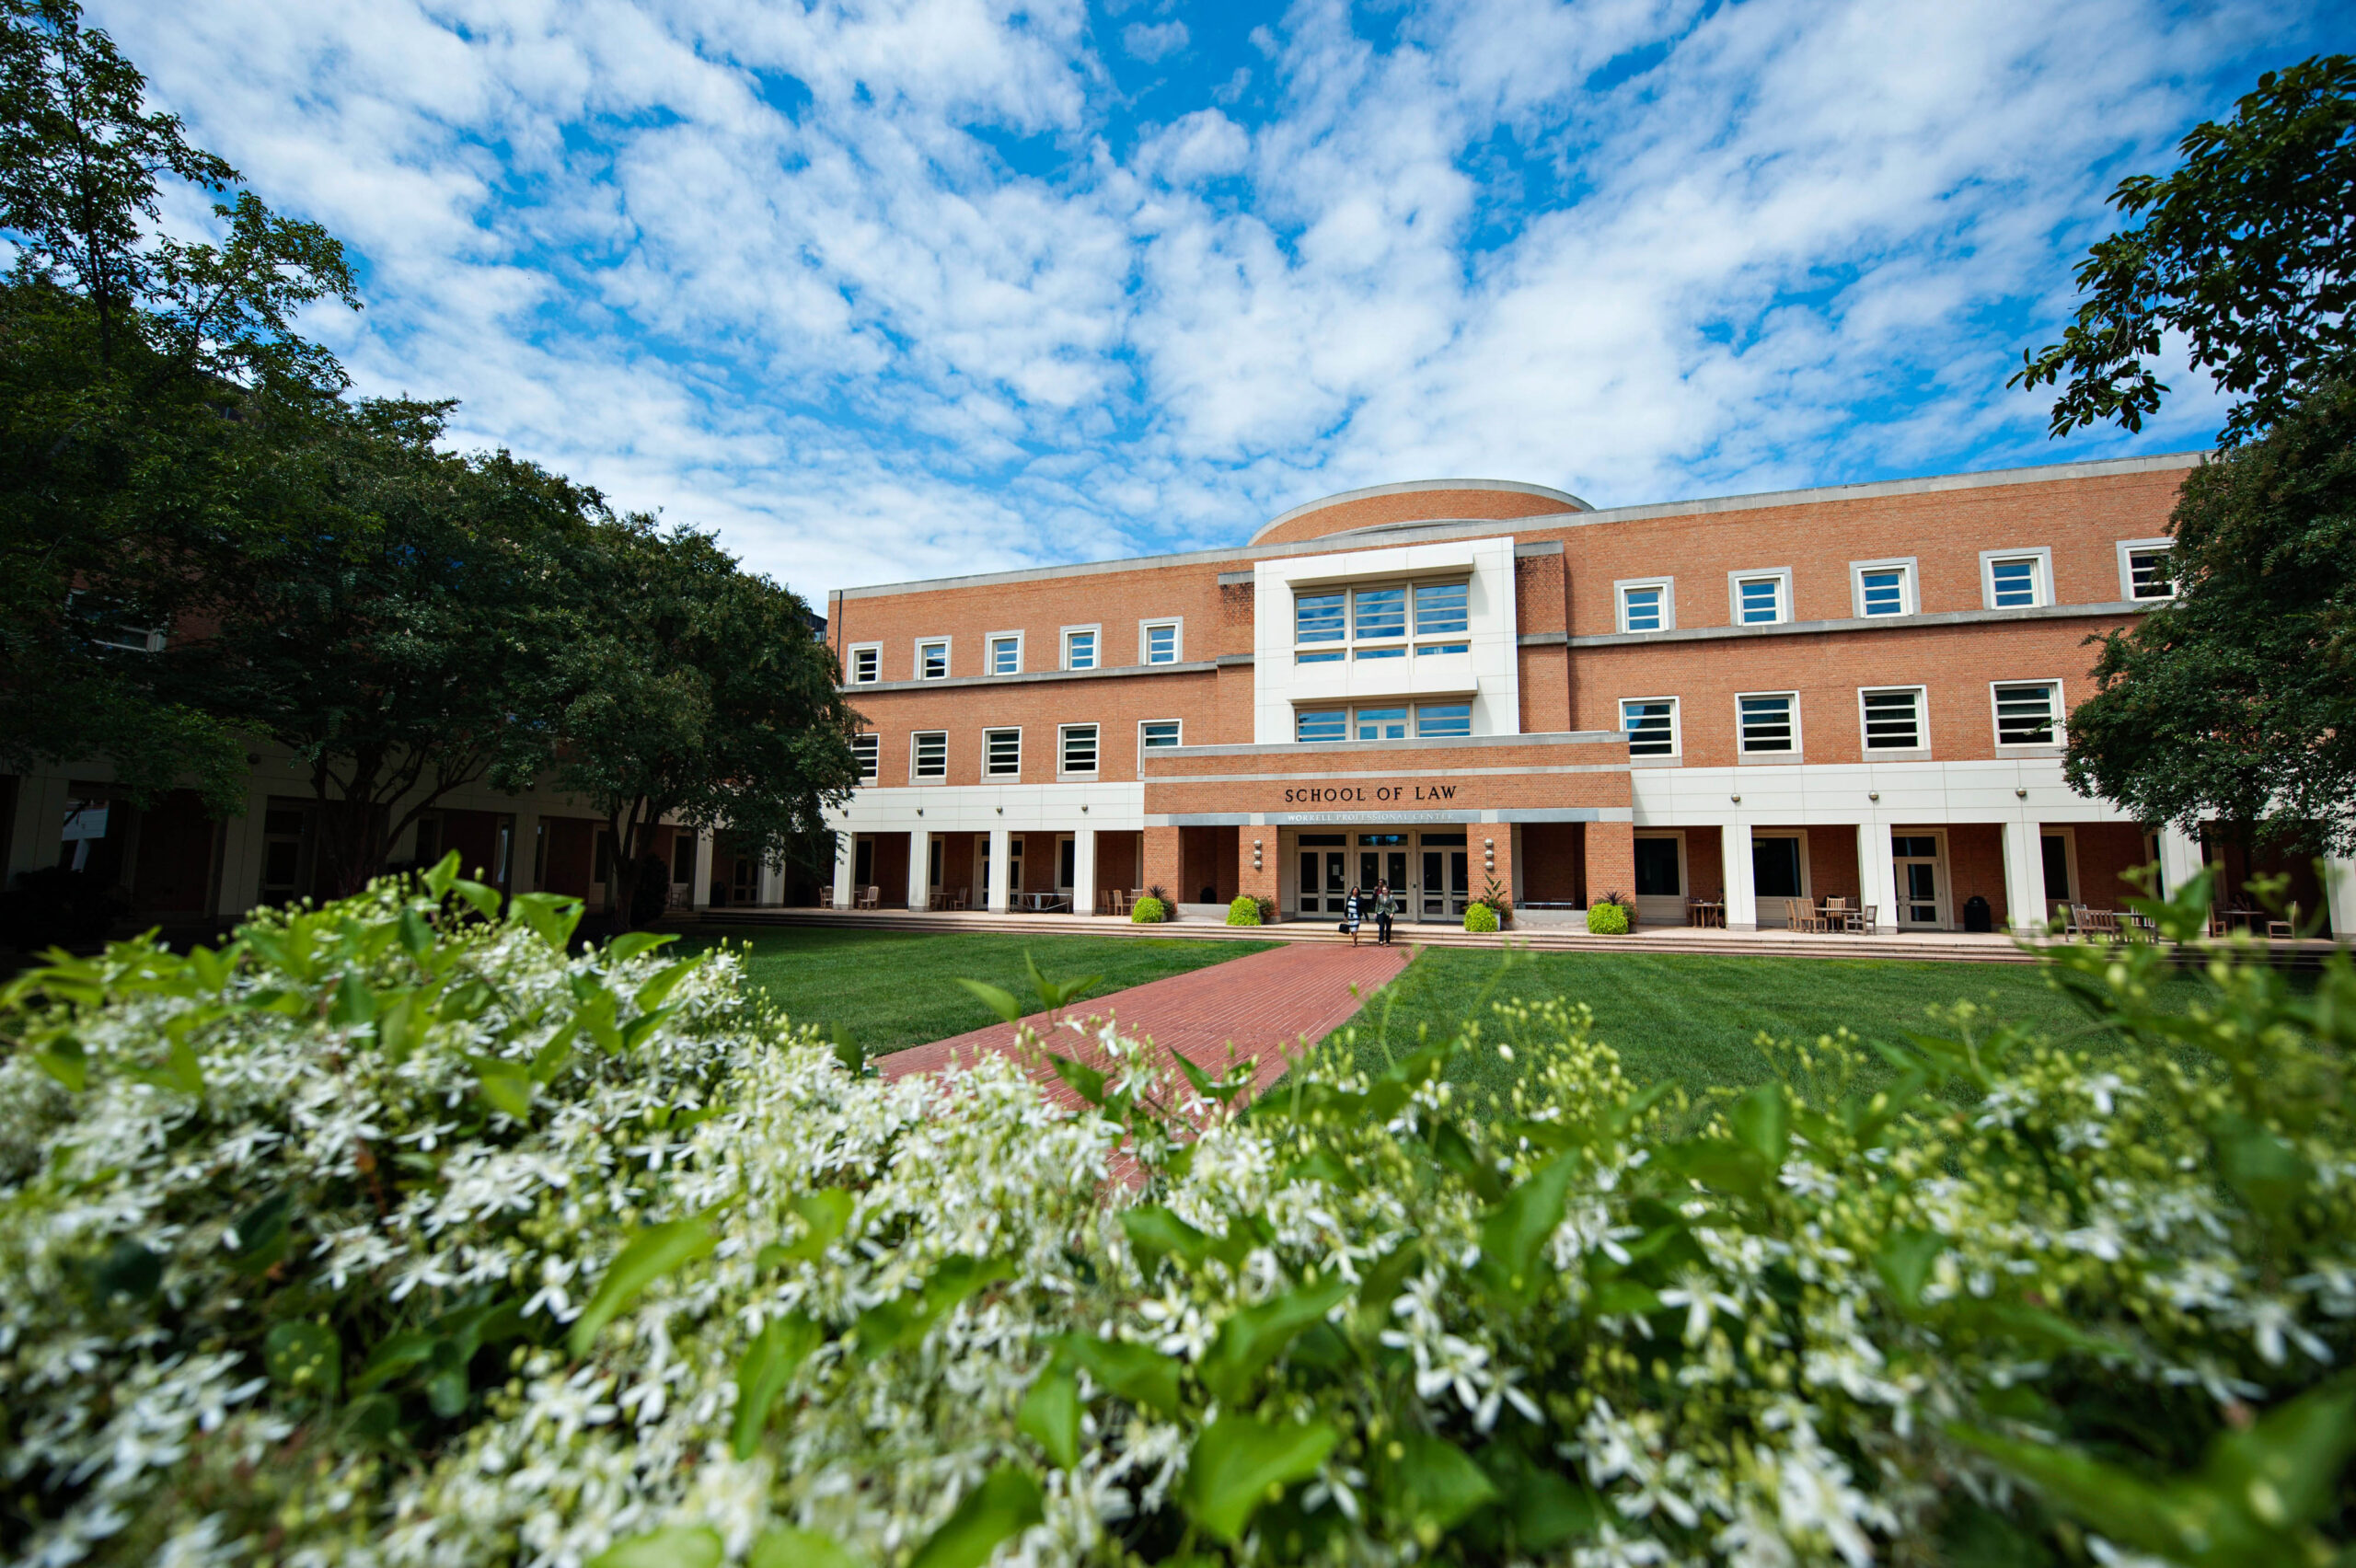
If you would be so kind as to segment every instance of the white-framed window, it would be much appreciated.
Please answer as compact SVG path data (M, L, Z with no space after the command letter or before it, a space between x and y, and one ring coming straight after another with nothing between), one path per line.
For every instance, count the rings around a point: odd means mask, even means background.
M949 639L926 639L917 642L915 663L917 678L920 680L937 680L948 678L951 666L951 643Z
M1063 668L1069 671L1093 670L1100 666L1101 626L1066 627L1062 632Z
M1098 770L1099 726L1093 723L1063 725L1059 728L1060 770L1063 774L1093 774Z
M858 765L860 783L872 784L878 780L880 770L880 736L873 732L863 732L852 736L851 748Z
M983 733L983 772L985 778L1018 778L1021 773L1022 734L1020 728L987 729Z
M1981 551L1981 559L1984 606L1992 609L2040 607L2053 604L2050 550L2047 548Z
M1183 621L1176 618L1143 621L1140 625L1139 662L1146 665L1172 664L1183 661Z
M166 628L146 624L126 603L107 595L75 589L68 595L69 609L82 621L87 639L97 646L127 651L158 652L167 645Z
M1859 695L1864 747L1867 754L1892 751L1919 751L1928 747L1924 687L1911 686L1887 688L1861 688Z
M1623 730L1627 735L1631 758L1674 757L1680 754L1679 699L1671 696L1623 699L1620 705Z
M1404 704L1393 706L1365 707L1355 709L1351 729L1352 738L1363 741L1405 739L1409 733L1410 708Z
M880 643L851 644L847 651L849 681L853 685L874 684L880 681L882 647Z
M1469 737L1472 732L1472 709L1470 702L1417 703L1415 709L1415 734L1417 738Z
M990 633L986 640L986 674L995 676L1011 675L1022 673L1023 635L1018 630Z
M1676 625L1673 578L1621 580L1613 582L1617 629L1623 633L1671 630Z
M1153 750L1174 749L1182 744L1183 727L1180 719L1140 721L1138 732L1138 744L1140 755Z
M1349 733L1349 715L1346 709L1311 709L1296 711L1296 740L1304 744L1346 741Z
M911 778L918 780L945 779L947 776L947 736L945 732L918 732L911 734Z
M2060 682L2047 681L1991 683L1997 745L2004 746L2054 746L2063 744L2063 714Z
M1912 615L1917 611L1916 564L1912 558L1851 562L1854 615L1865 618Z
M1728 572L1730 622L1738 626L1781 624L1792 618L1791 571L1787 568L1776 568Z
M1742 755L1791 755L1800 753L1799 703L1796 692L1738 694L1738 745Z
M2119 542L2118 550L2121 599L2128 601L2162 601L2173 598L2177 593L2172 564L2173 538L2151 538Z
M1346 658L1374 660L1406 657L1412 649L1418 655L1469 652L1469 579L1437 582L1377 583L1352 587L1300 590L1295 593L1295 660L1301 664L1337 663Z
M1469 652L1469 580L1440 582L1418 582L1413 586L1414 633L1417 655Z

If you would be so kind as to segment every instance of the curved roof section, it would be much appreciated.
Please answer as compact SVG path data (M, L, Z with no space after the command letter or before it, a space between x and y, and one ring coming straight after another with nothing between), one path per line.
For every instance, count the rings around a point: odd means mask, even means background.
M1451 478L1397 483L1346 491L1293 508L1261 527L1248 541L1252 545L1289 542L1379 526L1433 521L1505 519L1593 511L1587 502L1566 492L1518 481Z

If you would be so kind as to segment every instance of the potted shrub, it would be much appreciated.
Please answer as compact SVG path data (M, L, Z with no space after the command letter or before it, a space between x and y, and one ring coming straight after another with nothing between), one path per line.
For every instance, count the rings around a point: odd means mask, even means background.
M1264 924L1259 900L1249 894L1240 894L1230 903L1225 923L1230 926L1256 926Z
M1175 918L1175 906L1162 884L1150 884L1145 895L1137 902L1132 910L1132 920L1136 923L1162 923Z
M1462 927L1469 932L1488 933L1499 931L1501 924L1497 911L1484 901L1476 900L1468 905Z
M1610 935L1626 935L1635 928L1635 910L1632 900L1620 892L1608 892L1591 905L1587 912L1587 925L1590 934Z

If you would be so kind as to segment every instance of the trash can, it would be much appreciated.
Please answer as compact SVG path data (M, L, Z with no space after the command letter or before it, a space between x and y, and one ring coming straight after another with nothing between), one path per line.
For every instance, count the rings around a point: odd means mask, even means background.
M1975 894L1966 901L1963 910L1964 929L1968 932L1987 933L1992 930L1992 908L1984 895Z

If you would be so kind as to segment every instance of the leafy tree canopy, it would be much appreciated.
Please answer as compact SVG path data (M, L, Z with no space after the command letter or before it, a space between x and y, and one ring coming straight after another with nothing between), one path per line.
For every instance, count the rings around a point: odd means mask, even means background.
M2237 398L2221 437L2228 446L2253 437L2285 417L2305 393L2334 381L2356 379L2356 58L2333 54L2262 75L2228 121L2197 125L2180 143L2184 164L2169 176L2135 175L2120 181L2109 200L2124 216L2141 221L2096 243L2074 274L2085 299L2060 342L2027 352L2009 386L2061 386L2050 420L2052 435L2108 421L2138 432L2169 389L2153 367L2171 333L2189 344L2190 363Z

